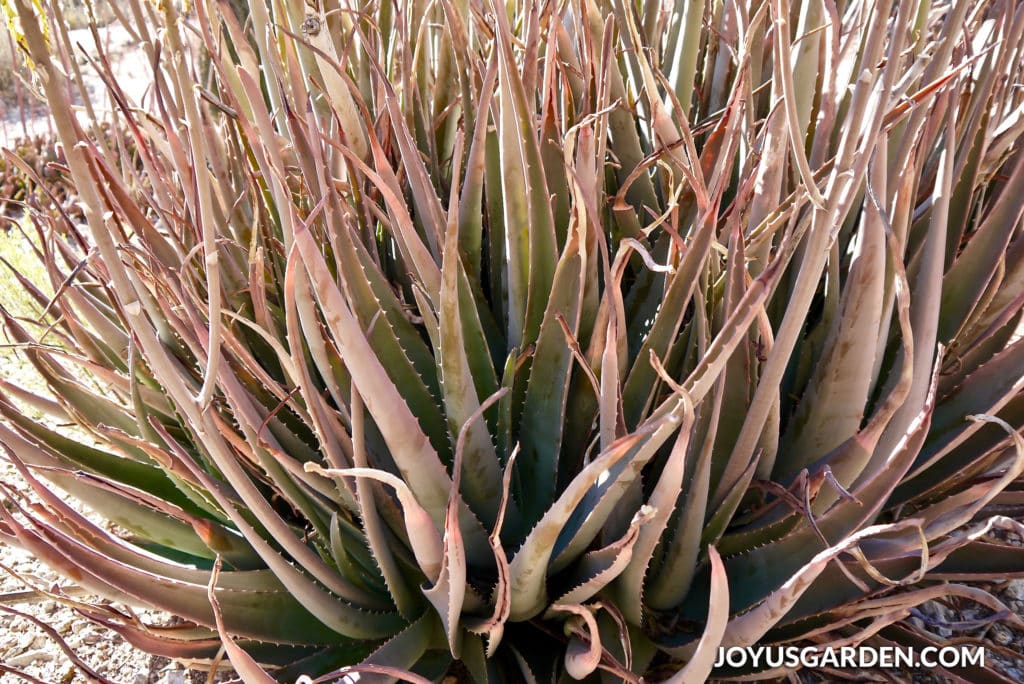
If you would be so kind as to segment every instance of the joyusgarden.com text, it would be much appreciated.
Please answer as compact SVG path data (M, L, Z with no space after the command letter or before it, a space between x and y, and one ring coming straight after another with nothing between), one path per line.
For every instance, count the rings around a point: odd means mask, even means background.
M919 649L890 646L875 647L853 646L823 648L794 646L755 646L751 647L722 647L718 649L715 668L753 668L757 669L784 668L826 668L845 669L884 668L901 669L922 667L935 668L985 667L985 649L973 646L924 647Z

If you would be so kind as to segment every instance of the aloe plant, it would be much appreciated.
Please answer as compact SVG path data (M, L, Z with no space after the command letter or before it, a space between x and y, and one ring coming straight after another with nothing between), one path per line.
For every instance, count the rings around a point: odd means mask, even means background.
M191 8L129 0L118 18L144 48L155 78L142 103L124 97L102 53L81 66L54 2L5 1L53 116L86 223L38 210L27 216L50 283L22 281L41 309L33 321L4 314L6 331L50 386L52 397L0 381L0 440L38 501L4 488L0 539L21 545L95 594L174 612L183 622L160 628L102 604L77 607L143 649L177 658L213 658L222 645L245 682L338 675L339 669L417 682L454 674L471 681L701 681L710 676L774 677L778 671L713 671L718 646L765 644L933 644L939 637L905 620L913 608L942 594L1005 610L971 581L1024 574L1024 551L998 540L1022 504L1024 397L1024 202L1023 10L1014 4L851 2L626 3L619 0L255 3L246 8L200 0ZM107 130L72 106L83 67L103 73L116 112ZM78 513L42 482L49 481L119 526L114 533ZM88 433L84 441L25 415L25 405Z

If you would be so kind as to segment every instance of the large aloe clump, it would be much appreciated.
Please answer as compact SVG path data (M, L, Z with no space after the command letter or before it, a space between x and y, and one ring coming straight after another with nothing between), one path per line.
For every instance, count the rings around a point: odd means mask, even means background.
M151 627L109 607L79 607L145 649L181 658L213 657L222 643L246 681L264 681L272 664L282 680L359 663L365 674L513 682L573 679L701 681L710 674L719 644L931 644L936 637L903 620L916 604L953 595L1002 611L991 595L958 581L1024 573L1024 551L1002 544L994 528L1018 525L992 511L1020 511L1024 390L1024 202L1024 9L1018 3L777 0L747 3L493 0L268 2L126 3L120 20L143 45L155 78L144 103L129 102L110 77L111 137L70 105L83 68L110 73L102 54L84 66L60 22L58 2L12 0L38 87L49 101L88 226L43 213L29 215L51 282L31 292L44 310L36 321L6 316L6 329L52 388L51 398L2 383L0 440L40 501L33 506L7 491L0 532L101 596L170 610L185 621L173 627ZM86 520L40 483L50 480L119 526L115 534ZM70 438L23 413L25 405L85 430L91 439Z

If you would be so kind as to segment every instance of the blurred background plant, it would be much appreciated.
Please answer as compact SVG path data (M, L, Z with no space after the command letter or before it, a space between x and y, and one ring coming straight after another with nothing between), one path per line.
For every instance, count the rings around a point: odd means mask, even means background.
M1024 304L1023 8L1012 2L625 3L618 0L265 3L128 3L118 17L154 68L145 100L125 96L103 56L81 65L55 3L8 0L38 88L46 96L83 219L31 206L24 224L35 233L49 288L17 279L42 310L32 318L4 312L5 330L53 393L0 383L0 439L36 500L5 487L0 532L98 595L173 611L183 622L160 628L106 605L75 607L150 652L194 660L225 650L245 682L319 675L347 666L367 677L493 681L701 681L710 676L768 678L781 670L712 671L719 645L934 645L941 638L907 616L937 596L970 603L1017 628L1024 622L976 582L1024 575L1024 550L1005 539L1022 531ZM103 73L117 113L106 123L83 93L82 68ZM43 483L51 482L120 526L116 534L78 514ZM29 415L25 407L82 428L95 443L69 438ZM1002 680L992 666L957 675Z

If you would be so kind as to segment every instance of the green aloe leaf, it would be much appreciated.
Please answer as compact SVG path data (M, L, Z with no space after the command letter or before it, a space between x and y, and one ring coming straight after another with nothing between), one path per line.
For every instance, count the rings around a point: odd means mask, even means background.
M676 429L681 418L678 414L678 401L676 407L659 418L649 421L638 431L616 441L581 471L533 529L512 560L510 571L512 594L511 619L519 619L537 614L543 609L546 594L545 583L549 562L555 553L557 540L566 532L572 533L572 539L585 547L598 531L611 511L607 505L587 516L590 506L580 509L580 504L587 498L615 502L615 497L602 496L614 485L619 491L629 485L641 467ZM575 512L584 519L574 523L569 517ZM597 484L603 473L606 478L605 484ZM609 477L607 471L613 468L617 471Z
M567 322L571 330L578 327L582 292L582 275L588 255L582 251L579 236L573 235L559 261L533 358L530 362L529 375L520 427L521 453L515 480L516 489L522 510L528 521L537 521L554 499L562 440L566 402L572 366L572 353L565 341L558 317Z
M520 73L516 66L511 43L512 32L504 9L494 3L499 73L498 77L497 124L501 172L490 176L499 178L501 184L504 233L507 237L508 291L508 341L511 348L520 348L537 340L555 274L556 239L547 183L545 179L540 147L533 130L528 101Z
M949 269L943 280L943 295L941 304L937 310L941 312L940 339L951 339L968 320L993 274L993 269L1000 260L1024 212L1019 198L1024 189L1024 154L1018 153L1016 161L1008 171L1008 179L994 206L960 255Z

